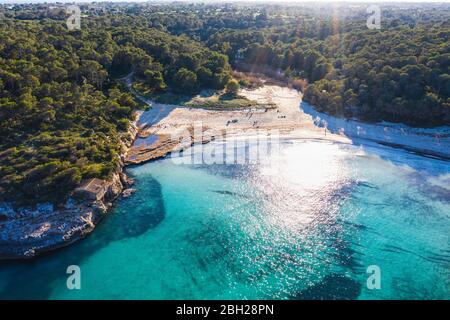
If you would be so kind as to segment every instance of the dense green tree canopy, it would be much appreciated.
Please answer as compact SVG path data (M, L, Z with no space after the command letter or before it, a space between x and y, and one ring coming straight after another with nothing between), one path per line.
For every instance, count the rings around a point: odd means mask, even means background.
M137 103L117 78L132 73L135 82L142 82L149 90L160 91L168 89L182 93L195 93L200 87L223 88L229 78L230 69L226 56L219 54L184 36L178 37L150 28L114 27L100 19L91 21L80 31L69 31L61 20L26 20L9 18L0 21L0 134L2 138L0 146L0 196L1 200L24 199L31 201L63 201L68 192L84 179L92 177L106 178L117 168L121 151L120 136L125 135Z
M169 90L180 94L194 94L204 88L223 89L228 82L228 91L237 91L230 74L231 67L265 71L307 83L304 98L319 110L343 117L354 117L371 121L388 120L418 126L450 125L450 7L445 4L384 4L381 30L369 30L366 26L366 5L288 4L154 4L81 4L82 30L69 31L64 23L67 18L64 5L30 4L0 6L0 200L27 199L31 201L61 200L82 180L91 177L105 178L117 168L121 151L120 137L125 135L137 103L119 79L128 75L138 88L151 93Z
M304 99L320 110L339 116L354 117L371 121L386 120L396 122L402 122L415 126L436 126L450 123L450 94L449 90L450 68L450 38L450 8L446 6L437 14L434 7L430 9L424 5L417 18L413 20L404 13L409 13L408 9L392 7L389 11L393 17L384 17L382 28L378 30L371 30L365 25L367 16L364 11L352 10L353 17L330 17L317 13L314 20L294 7L290 12L297 12L298 23L294 25L295 19L286 18L283 22L275 26L269 22L265 28L253 28L249 29L231 28L225 29L210 36L206 42L211 48L228 55L233 65L251 70L266 70L263 66L271 68L273 74L282 73L286 77L305 79L309 82ZM273 20L277 12L276 9L271 16ZM324 8L324 13L330 12Z

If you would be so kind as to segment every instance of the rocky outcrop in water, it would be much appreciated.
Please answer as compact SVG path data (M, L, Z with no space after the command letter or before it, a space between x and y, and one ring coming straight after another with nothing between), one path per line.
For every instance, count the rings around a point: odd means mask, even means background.
M207 133L209 127L202 128L202 133L195 137L193 127L187 127L186 132L190 134L174 139L168 135L154 135L158 138L154 142L149 145L135 145L129 148L129 149L124 160L125 164L130 165L134 164L135 165L158 159L163 158L169 154L179 152L187 149L197 143L206 144L215 139L215 137ZM220 130L222 135L226 133L222 130Z

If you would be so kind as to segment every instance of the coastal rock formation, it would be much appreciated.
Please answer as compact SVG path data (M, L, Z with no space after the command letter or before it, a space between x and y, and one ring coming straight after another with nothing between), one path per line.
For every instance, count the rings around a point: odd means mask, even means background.
M104 180L94 178L84 182L84 183L77 188L75 189L74 194L76 197L82 199L101 200L104 196L107 190L107 187Z
M122 193L122 196L125 198L129 197L134 193L136 192L136 189L128 188L129 189L125 189Z
M94 229L96 223L99 219L97 212L94 208L84 204L76 204L70 201L61 208L58 208L49 212L38 207L36 210L24 209L13 210L15 214L0 223L0 259L28 258L36 256L40 252L47 251L67 245L83 237ZM4 206L3 210L11 209Z
M164 134L156 134L156 141L148 145L135 145L130 148L129 149L124 161L126 165L133 164L139 164L158 159L163 158L169 154L182 151L198 143L206 144L215 139L215 135L208 134L209 127L203 127L201 133L197 137L194 133L194 128L191 126L186 127L186 136L181 136L174 140L170 135ZM141 132L139 137L148 137L146 134Z
M129 189L133 182L123 171L124 161L120 161L116 171L109 180L91 179L83 182L73 193L67 202L63 205L55 207L51 204L39 204L32 208L15 208L11 205L6 203L0 204L0 259L14 259L31 258L43 252L49 251L66 246L88 235L107 213L112 206L113 201L119 197L124 189ZM129 131L122 140L125 153L133 143L137 133L137 127L133 123Z
M51 204L39 205L33 210L25 208L14 210L10 205L3 205L0 209L3 217L0 222L0 259L28 258L33 257L40 253L68 245L92 232L96 225L107 213L112 206L112 202L119 196L124 188L129 188L128 184L123 185L121 177L125 175L121 172L114 174L110 180L91 179L86 185L102 186L97 193L78 190L73 197L65 204L55 209Z

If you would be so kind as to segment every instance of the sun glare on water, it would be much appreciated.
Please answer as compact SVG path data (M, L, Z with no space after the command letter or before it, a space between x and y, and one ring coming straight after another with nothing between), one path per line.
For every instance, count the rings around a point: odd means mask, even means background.
M335 144L321 142L309 141L307 142L293 143L293 145L283 149L276 155L271 158L270 165L263 167L261 173L272 177L273 179L275 174L284 181L296 186L299 191L307 191L321 189L340 182L347 174L347 169L343 163L346 153Z
M271 199L267 203L266 208L278 222L290 228L300 228L309 224L320 215L332 213L331 200L334 194L350 180L351 171L345 163L345 159L348 153L337 145L332 143L309 141L307 142L295 142L291 145L281 149L277 155L273 155L269 164L262 167L256 185Z

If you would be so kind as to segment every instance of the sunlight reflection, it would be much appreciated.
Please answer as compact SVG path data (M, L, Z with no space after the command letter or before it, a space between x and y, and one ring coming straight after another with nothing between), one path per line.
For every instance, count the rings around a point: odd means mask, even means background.
M270 200L265 205L271 217L284 227L296 229L303 228L320 219L322 215L330 215L338 208L332 205L331 199L339 190L347 184L351 172L345 163L346 152L337 145L332 143L309 141L307 142L297 142L282 149L278 155L274 155L269 164L261 168L257 184Z

